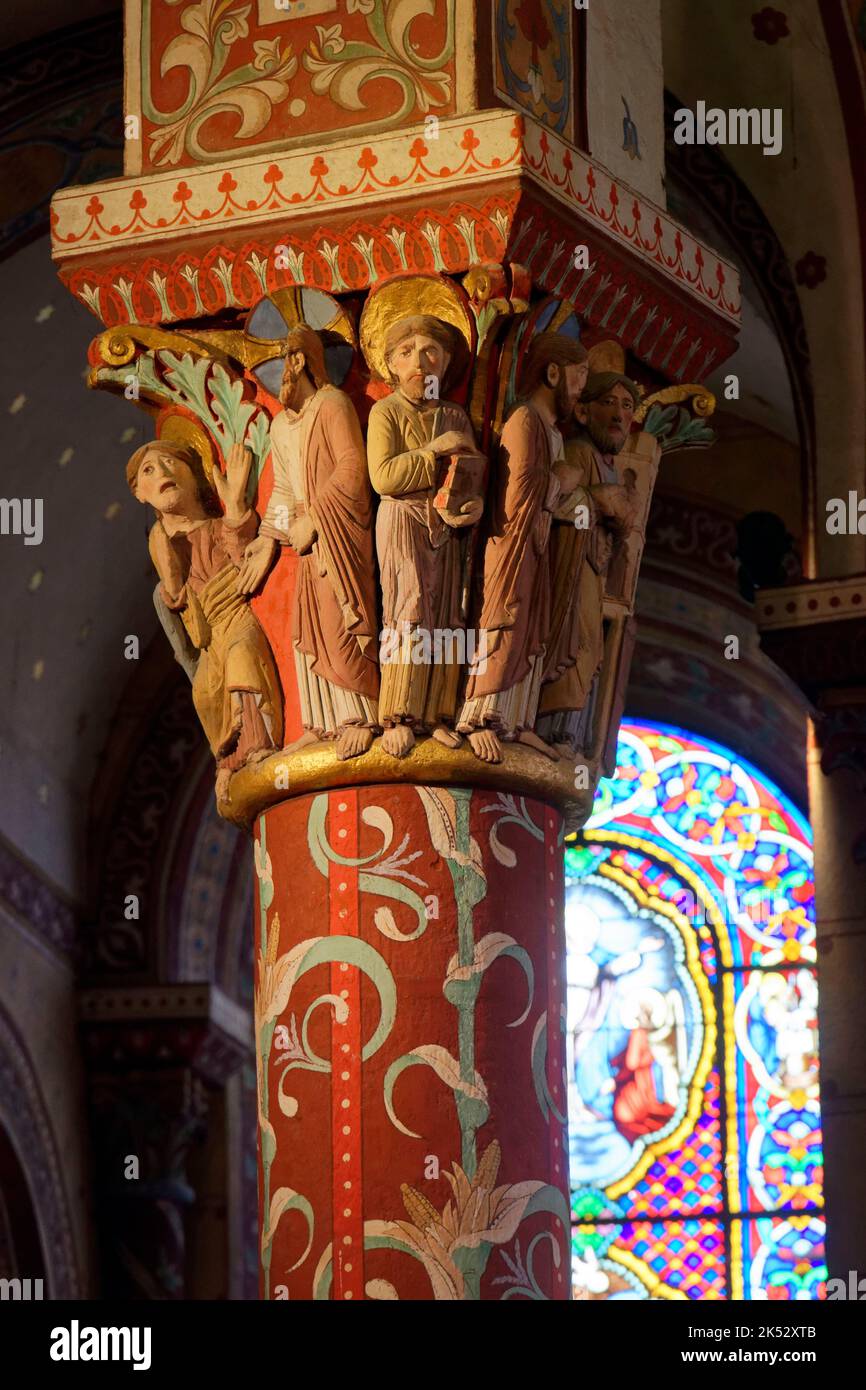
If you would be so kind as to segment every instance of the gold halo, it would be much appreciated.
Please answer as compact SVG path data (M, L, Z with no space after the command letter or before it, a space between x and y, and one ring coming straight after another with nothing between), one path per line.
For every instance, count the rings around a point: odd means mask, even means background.
M622 375L626 374L626 354L620 343L612 339L600 341L588 349L589 369L590 375L612 372Z
M370 294L365 304L360 321L360 341L363 354L372 373L384 381L390 380L384 357L384 344L390 327L403 318L424 314L433 316L451 325L462 337L471 355L474 343L473 321L460 292L452 282L441 276L405 276L392 279Z
M179 444L192 449L200 459L201 465L209 486L213 488L214 455L207 433L203 426L185 416L171 413L158 423L158 438L172 443Z

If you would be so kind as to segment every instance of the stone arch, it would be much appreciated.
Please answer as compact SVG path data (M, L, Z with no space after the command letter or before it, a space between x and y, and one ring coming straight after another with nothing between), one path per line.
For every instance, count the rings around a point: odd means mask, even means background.
M76 1299L85 1296L81 1271L75 1249L67 1194L49 1112L39 1082L19 1033L4 1009L0 1006L0 1123L16 1160L37 1232L46 1288L46 1296L55 1299ZM39 1277L41 1271L21 1271L20 1277Z

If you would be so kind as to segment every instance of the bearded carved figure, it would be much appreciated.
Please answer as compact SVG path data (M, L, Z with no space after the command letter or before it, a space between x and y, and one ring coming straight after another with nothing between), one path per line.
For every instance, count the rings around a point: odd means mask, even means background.
M503 430L483 561L482 599L479 620L481 643L486 659L483 670L471 671L457 728L468 735L473 751L481 760L495 764L502 760L501 741L517 741L555 760L558 755L534 730L544 671L551 619L551 575L548 548L551 526L560 500L561 484L557 469L565 459L561 428L572 417L587 376L587 353L579 342L554 332L544 332L532 340L520 378L522 398L508 417Z
M156 510L158 519L149 534L149 551L160 580L155 599L160 618L178 657L191 677L194 706L217 762L216 801L228 803L230 776L246 763L279 748L282 738L282 702L278 678L267 639L237 584L245 550L258 531L258 516L245 502L252 457L242 444L231 447L225 473L213 471L214 497L203 476L200 458L192 448L157 440L138 449L129 460L125 474L134 497Z
M274 485L258 538L248 546L240 577L241 592L252 593L262 582L282 547L290 547L298 557L290 622L304 732L287 752L324 739L333 741L337 758L348 759L368 751L379 725L376 602L372 530L372 495L359 419L349 396L330 384L321 336L307 325L297 325L287 336L280 400L283 407L270 428Z
M562 490L552 545L553 608L540 703L539 733L567 758L586 747L590 731L592 697L604 653L604 603L608 577L634 524L637 504L634 471L626 468L621 478L616 459L627 444L639 394L636 384L625 374L611 371L590 374L575 413L577 432L565 445L565 458L556 467Z

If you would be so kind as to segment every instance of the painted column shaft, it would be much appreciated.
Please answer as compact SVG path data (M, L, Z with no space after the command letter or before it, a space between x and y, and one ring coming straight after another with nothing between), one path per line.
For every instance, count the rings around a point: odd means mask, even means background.
M564 976L562 830L560 814L541 803L482 791L396 785L336 790L286 801L260 817L257 825L256 1036L259 1093L263 1298L502 1299L512 1297L567 1299L570 1295L564 1060Z

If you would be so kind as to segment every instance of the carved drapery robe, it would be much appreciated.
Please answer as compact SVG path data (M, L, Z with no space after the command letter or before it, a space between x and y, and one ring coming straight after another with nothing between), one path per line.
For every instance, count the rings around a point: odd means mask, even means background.
M481 649L486 655L486 668L471 672L457 728L464 733L488 725L506 739L534 726L544 665L545 647L550 620L550 576L548 548L552 517L561 486L552 466L562 454L562 437L556 428L547 426L538 411L529 403L518 406L507 419L502 435L492 514L484 555L482 611L480 617Z
M416 404L397 391L373 405L368 422L367 449L371 482L380 497L376 526L376 539L382 595L383 623L380 718L385 727L403 722L429 728L440 722L454 723L461 666L455 658L462 644L446 639L445 660L432 661L430 655L437 631L457 633L462 629L461 602L465 548L471 528L449 527L433 507L443 463L428 447L436 434L457 429L472 436L472 427L466 412L456 403L430 400ZM426 651L411 639L415 633L426 634Z
M193 677L192 700L218 765L233 771L242 766L251 753L280 746L282 738L282 701L278 677L267 640L247 600L237 592L236 584L246 545L257 535L258 516L251 510L235 525L223 518L202 520L190 529L166 535L176 557L183 583L175 589L172 577L161 574L154 543L156 530L165 530L160 519L151 531L149 541L150 553L161 579L160 596L169 609L179 614L194 648L200 652Z
M309 398L299 413L284 408L271 425L274 486L260 532L287 546L289 523L308 514L318 534L310 552L298 556L291 620L303 727L322 737L332 737L348 724L376 728L378 686L376 604L372 533L372 499L359 420L349 396L328 385Z
M603 614L606 577L617 543L595 511L588 488L603 484L617 484L621 481L614 456L602 455L585 435L565 444L566 465L579 473L579 485L561 496L557 507L551 547L553 604L551 624L540 703L539 733L553 741L583 742L587 732L582 714L586 709L604 654ZM591 521L588 527L575 526L577 506L586 506Z

